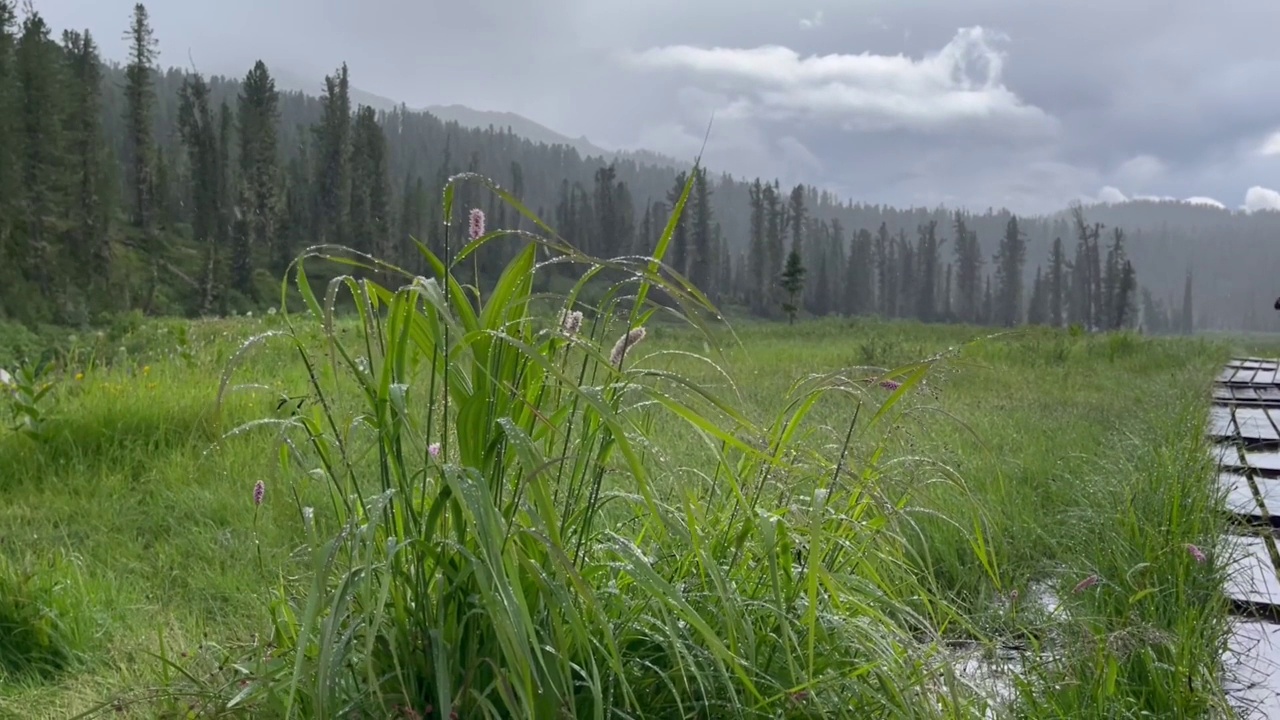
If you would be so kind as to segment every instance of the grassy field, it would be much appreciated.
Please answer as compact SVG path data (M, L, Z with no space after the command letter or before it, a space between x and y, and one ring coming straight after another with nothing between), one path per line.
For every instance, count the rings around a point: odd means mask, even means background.
M0 709L3 717L270 718L753 718L1206 717L1223 711L1219 657L1227 632L1217 499L1203 433L1209 385L1220 364L1242 344L1034 329L1013 333L861 320L727 325L696 309L702 300L642 258L596 265L549 303L545 290L569 275L535 264L536 244L525 242L479 307L436 259L435 277L361 281L294 275L295 312L219 321L128 321L88 337L9 336L0 353L30 355L42 342L59 348L48 368L26 365L3 395L14 426L0 434ZM475 238L463 255L501 233Z
M1075 336L1036 329L995 337L975 328L832 320L795 325L736 323L736 340L721 329L718 369L681 353L709 354L707 340L688 328L654 321L635 356L636 366L672 371L731 401L736 412L767 429L818 376L875 377L865 366L896 368L954 349L928 367L922 383L893 390L873 384L822 394L786 445L783 472L742 488L725 475L721 446L653 406L632 407L654 499L684 524L667 519L669 537L657 537L644 502L618 501L601 512L587 542L608 533L629 539L656 571L647 581L689 598L643 618L608 600L626 590L583 572L611 620L616 655L646 656L655 676L689 685L662 691L633 669L619 672L660 704L684 696L684 716L976 717L986 710L982 683L956 668L955 654L1017 646L1034 658L1001 711L1024 717L1196 717L1219 704L1217 655L1226 627L1214 539L1221 529L1200 436L1210 379L1234 349L1224 341ZM280 427L268 423L223 437L244 422L287 417L310 388L308 371L287 339L268 338L239 359L229 399L218 412L222 373L248 336L285 327L280 315L227 321L146 323L119 338L82 340L54 381L37 433L0 433L0 626L18 627L0 642L0 717L66 718L121 695L109 715L131 717L184 716L188 708L203 712L275 672L255 663L273 630L271 602L305 597L316 568L313 552L345 516L324 478L282 458ZM670 571L653 555L664 548L709 554L720 530L737 527L749 504L760 533L786 553L718 546L716 561ZM684 679L716 661L647 647L670 633L697 636L697 619L724 644L700 636L684 643L761 669L749 684L727 668L723 678ZM635 496L634 476L615 453L600 492ZM359 393L334 394L335 414L350 421L361 412ZM770 624L768 619L787 593L795 592L793 619ZM815 660L811 651L837 638L850 656ZM245 716L282 715L280 703L259 698ZM712 710L732 692L702 684L737 687L740 710ZM326 344L314 323L298 332L319 351ZM626 636L628 623L650 627L648 640ZM483 715L484 703L461 701L465 717ZM376 452L353 463L376 476ZM859 529L818 533L819 522ZM338 333L359 337L360 325L348 321ZM764 609L716 605L729 597ZM793 571L770 568L764 560L785 560ZM733 493L752 497L734 514ZM1209 553L1200 564L1188 544ZM502 691L480 687L494 703ZM814 520L828 502L831 518ZM829 561L844 543L845 559Z

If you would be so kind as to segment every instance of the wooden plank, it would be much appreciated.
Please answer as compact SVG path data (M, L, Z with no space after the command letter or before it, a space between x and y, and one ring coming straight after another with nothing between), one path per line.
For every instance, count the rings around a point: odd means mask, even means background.
M1215 443L1211 449L1211 456L1214 462L1225 467L1240 466L1242 463L1239 457L1237 448L1233 445L1228 443Z
M1237 357L1228 362L1228 366L1243 367L1276 367L1280 362L1273 358L1247 357Z
M1266 402L1275 402L1280 403L1280 387L1274 386L1263 386L1255 388L1259 401Z
M1253 368L1241 368L1236 371L1230 382L1233 384L1251 384L1258 371Z
M1271 556L1272 539L1268 536L1228 536L1224 538L1228 556L1229 568L1225 588L1226 593L1232 600L1251 605L1271 606L1280 605L1280 585Z
M1219 402L1225 402L1233 400L1234 396L1231 388L1223 386L1215 386L1212 391L1212 399Z
M1266 368L1259 370L1258 374L1253 379L1253 384L1257 385L1261 384L1268 385L1272 385L1276 384L1276 378L1277 370L1274 368Z
M1237 436L1237 427L1232 417L1230 408L1221 406L1212 406L1209 412L1209 435L1214 438L1233 438Z
M1224 671L1223 688L1228 701L1241 717L1280 718L1280 624L1257 620L1234 619L1231 623L1231 628L1222 662Z
M1241 386L1236 386L1231 389L1235 400L1245 402L1257 402L1261 399L1258 391L1255 387Z
M1225 490L1224 505L1227 511L1244 519L1254 521L1262 520L1262 510L1246 477L1240 474L1232 472L1221 472L1219 476L1219 484Z
M1253 479L1261 499L1262 507L1272 519L1272 524L1276 524L1280 519L1280 480L1258 477Z
M1280 473L1280 452L1272 450L1246 450L1244 461L1248 467L1261 471L1272 474Z
M1229 382L1231 378L1235 375L1236 369L1232 365L1228 364L1218 375L1215 380L1220 383L1224 383Z
M1260 407L1239 407L1234 410L1236 424L1240 437L1246 441L1257 442L1275 442L1280 440L1280 436L1269 418L1265 409Z

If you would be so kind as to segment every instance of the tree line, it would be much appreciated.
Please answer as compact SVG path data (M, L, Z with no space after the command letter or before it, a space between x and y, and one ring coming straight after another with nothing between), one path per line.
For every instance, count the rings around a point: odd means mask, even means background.
M323 80L318 96L279 88L261 60L237 80L159 68L159 47L145 5L136 4L126 30L130 50L123 66L103 62L90 31L64 31L59 40L34 8L19 17L14 0L0 0L0 258L0 315L26 322L91 323L112 312L135 309L154 314L206 315L248 310L278 298L278 279L297 252L313 243L339 243L421 272L426 269L410 238L443 252L440 192L450 175L469 170L491 176L583 251L598 256L651 253L692 171L693 189L664 261L719 303L762 317L845 314L1012 326L1027 323L1109 329L1139 325L1156 332L1190 330L1190 281L1180 306L1139 286L1124 231L1087 222L1082 208L1074 208L1069 224L1000 213L900 214L876 208L880 222L851 226L849 218L874 219L864 207L803 184L786 191L776 181L744 181L700 168L679 171L631 157L583 158L572 148L531 143L506 130L465 128L401 106L387 110L353 105L351 80L345 63ZM473 183L458 186L455 221L472 206L486 210L491 227L520 228L527 221ZM476 254L469 269L481 280L493 277L515 247L495 244ZM1042 259L1028 265L1028 226L1041 238L1046 228L1058 233Z

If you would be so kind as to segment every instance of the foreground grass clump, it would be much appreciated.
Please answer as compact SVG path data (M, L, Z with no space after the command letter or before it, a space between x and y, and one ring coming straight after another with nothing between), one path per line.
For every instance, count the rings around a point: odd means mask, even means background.
M229 705L257 717L417 716L570 717L745 717L858 715L924 717L942 713L946 677L929 663L939 605L917 614L902 600L922 595L885 507L872 491L875 471L793 446L793 438L813 405L827 393L843 393L848 403L846 440L885 416L892 404L868 407L859 423L861 391L840 373L804 383L775 423L760 428L720 395L638 354L658 306L645 301L653 286L692 308L700 298L660 274L657 261L596 263L570 295L558 323L546 324L531 312L537 252L547 241L528 237L479 307L442 260L421 248L437 275L390 290L367 279L336 278L320 304L300 264L294 280L328 339L324 352L289 336L311 378L312 411L278 423L292 441L290 462L329 483L332 506L303 512L316 529L312 544L314 580L305 593L278 597L270 651L249 664ZM658 424L678 423L707 450L701 481L671 487L654 483L666 459L654 441ZM339 289L349 293L360 314L358 332L339 338L331 311ZM575 301L588 280L605 273L618 277L595 307ZM926 367L918 365L895 397L920 380ZM456 262L494 236L476 237ZM628 324L616 319L625 293Z
M464 278L472 247L419 280L335 249L318 249L289 281L307 295L317 256L382 271L380 283L345 277L319 291L303 316L139 325L91 352L60 356L37 432L0 432L0 555L71 592L36 604L79 603L61 668L0 679L0 717L67 718L96 707L109 717L547 717L983 717L1198 717L1220 702L1218 652L1224 630L1212 489L1201 445L1207 387L1231 344L1031 330L993 336L979 329L858 320L736 325L736 336L700 325L702 301L646 260L595 263L552 241L518 238L504 283L477 303ZM1010 647L1026 649L1021 676L994 689L962 661ZM533 291L570 261L591 277L563 297ZM614 365L613 345L636 326L647 334ZM538 266L532 242L568 259ZM581 327L561 324L564 311L584 313ZM660 289L672 313L649 301Z

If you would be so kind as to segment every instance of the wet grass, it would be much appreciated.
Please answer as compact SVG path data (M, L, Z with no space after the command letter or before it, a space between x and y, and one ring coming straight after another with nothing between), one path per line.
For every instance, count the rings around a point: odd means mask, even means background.
M896 512L878 516L899 528L916 591L893 599L905 625L928 617L937 641L967 639L1041 649L1056 659L1031 676L1021 695L1020 714L1036 717L1198 716L1217 701L1216 656L1225 628L1212 547L1223 520L1216 515L1200 435L1209 381L1233 348L1224 342L1079 336L1037 329L965 345L906 397L892 425L851 445L848 465L877 468L876 494ZM238 649L269 631L263 607L284 577L304 586L311 559L296 552L307 541L292 492L314 507L325 507L329 490L288 477L277 462L279 439L268 429L217 442L221 432L254 417L287 416L294 405L277 410L281 397L305 395L308 377L284 344L264 344L242 367L237 380L265 386L240 393L221 418L213 413L220 374L240 341L277 318L196 324L181 361L161 328L124 363L60 380L45 440L0 434L0 547L13 572L34 578L23 592L0 587L61 617L64 652L27 667L1 663L0 716L65 718L114 695L177 682L161 656L208 673L224 648ZM740 323L740 347L728 343L723 363L738 383L732 395L744 414L763 419L776 415L797 378L864 365L896 367L988 334L976 329L862 321L821 321L793 327ZM670 423L653 422L651 443L663 451L653 479L659 488L708 483L706 443ZM677 371L710 387L724 387L724 378L670 350L703 351L701 338L686 329L657 325L643 346L651 366ZM796 446L828 453L838 447L852 407L845 396L820 399ZM121 707L138 718L179 708L182 700L160 705L134 701ZM1049 615L1031 600L1043 586L1055 590L1063 607ZM1199 565L1184 547L1188 542L1210 550L1210 562ZM266 502L256 509L250 493L259 479L267 486ZM965 701L939 715L976 713L977 701ZM1072 588L1092 575L1098 584L1078 593ZM917 697L922 716L936 713Z

